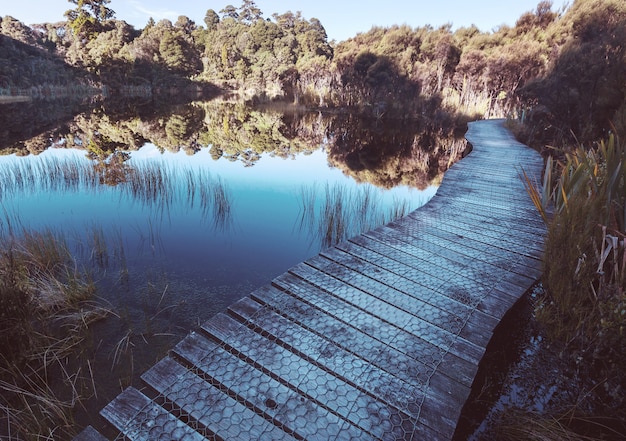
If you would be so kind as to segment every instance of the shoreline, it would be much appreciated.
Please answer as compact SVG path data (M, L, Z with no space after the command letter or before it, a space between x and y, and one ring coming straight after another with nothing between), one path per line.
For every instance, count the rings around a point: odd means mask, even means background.
M13 95L9 96L5 95L0 95L0 104L7 104L25 102L30 102L32 101L32 97L25 95L17 95L13 96Z

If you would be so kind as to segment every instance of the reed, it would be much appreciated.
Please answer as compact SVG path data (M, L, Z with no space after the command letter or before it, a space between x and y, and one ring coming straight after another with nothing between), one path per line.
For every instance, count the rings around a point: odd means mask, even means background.
M300 208L297 224L299 231L308 230L312 241L318 241L323 248L331 247L342 241L397 219L409 213L411 203L407 200L394 200L391 207L384 208L382 199L373 186L367 185L352 189L343 184L326 184L320 193L316 185L301 187L298 195Z
M209 219L214 227L222 229L229 227L232 222L232 195L224 181L219 177L213 177L208 170L190 167L180 167L164 161L139 162L131 165L124 163L124 172L115 174L115 180L108 176L103 176L102 163L87 161L83 158L77 157L60 158L56 157L32 158L28 157L9 162L0 169L0 200L16 197L25 192L62 192L113 189L123 198L127 198L138 202L163 216L168 216L171 207L177 204L193 209L197 204L204 219ZM94 250L100 249L104 244L94 234ZM97 260L105 255L94 256Z
M494 432L489 434L489 439L496 441L502 440L511 441L540 441L557 440L580 441L619 440L624 436L622 422L615 418L592 417L586 416L576 406L553 414L546 414L539 412L512 408L508 410L497 427L492 428Z
M626 144L613 136L591 149L579 147L569 152L558 152L561 161L547 160L543 188L538 188L526 180L532 198L548 224L548 233L545 244L543 281L547 294L538 305L536 313L538 321L543 325L549 338L564 346L564 352L584 375L599 383L606 383L606 391L602 391L601 408L626 407L626 380L622 368L626 363L626 347L623 343L626 321Z
M223 230L232 223L232 214L231 210L232 206L232 197L227 187L221 178L217 178L212 185L213 219L213 224L218 230Z

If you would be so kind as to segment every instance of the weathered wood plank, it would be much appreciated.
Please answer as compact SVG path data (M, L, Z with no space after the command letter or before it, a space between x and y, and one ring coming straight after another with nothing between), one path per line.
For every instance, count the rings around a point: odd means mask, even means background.
M336 376L301 356L296 348L279 346L276 342L267 339L225 315L218 314L202 326L207 333L230 347L239 354L250 359L279 378L281 382L299 390L303 394L321 404L370 436L379 439L396 439L411 422L405 415L373 397L362 392L344 378ZM399 426L392 425L392 420L380 421L375 415L386 415L402 422Z
M365 292L344 283L306 264L301 264L291 269L290 272L326 292L354 306L370 316L388 323L418 338L422 338L445 352L449 351L462 358L469 360L480 360L485 348L460 338L456 335L414 315L408 313Z
M408 322L399 327L393 317L389 317L379 309L365 310L359 305L361 296L357 293L353 304L347 296L333 294L316 285L309 279L304 279L297 274L305 275L315 269L302 265L292 268L293 274L284 274L274 279L274 285L294 296L319 308L347 323L351 324L366 333L386 343L392 347L428 365L429 363L438 364L443 354L450 353L471 365L479 361L485 349L468 342L429 324L413 317L409 317ZM462 365L455 365L455 372L463 371ZM421 328L422 333L414 331ZM449 360L453 365L455 360Z
M455 251L459 246L460 240L456 242L437 237L431 233L429 241L425 239L422 230L404 227L396 223L368 232L353 241L378 253L386 254L399 260L403 259L407 264L420 272L426 272L444 281L439 291L443 293L450 290L453 279L467 280L477 294L479 299L485 292L490 292L497 288L499 283L505 280L512 284L525 288L536 279L528 276L520 265L519 271L510 271L522 262L535 260L501 250L492 258L484 254L480 259L471 254L464 255ZM489 260L506 261L507 256L511 266L504 271ZM466 240L465 243L472 243L472 240ZM500 266L507 266L504 262Z
M437 434L430 427L441 427L440 414L453 412L458 409L458 403L452 404L445 395L435 395L433 390L427 391L428 379L421 383L408 383L377 367L371 360L359 357L356 353L348 351L338 345L332 335L327 338L313 332L265 307L249 298L244 298L230 307L229 311L252 326L268 338L285 347L296 347L303 357L315 363L325 370L344 379L366 393L372 395L397 409L409 418L415 429L414 434L430 439ZM445 405L447 407L440 406L437 412L428 412L422 413L421 404L426 396L427 392L431 392L429 398ZM470 389L457 383L451 382L447 391L460 397Z
M380 353L378 360L405 381L424 381L440 363L455 367L451 371L456 382L468 385L475 374L476 366L472 357L479 357L470 351L478 348L463 341L458 347L469 350L464 352L455 348L448 352L426 340L409 333L405 329L398 328L372 314L368 314L344 301L330 296L299 278L285 274L274 280L274 285L280 289L262 288L253 292L253 297L278 309L284 314L292 314L310 327L332 325L326 332L336 341L344 340L346 346L362 353ZM453 386L445 382L440 385L431 383L435 390L439 388L447 395ZM351 332L352 328L359 332L355 335ZM367 342L366 346L359 345L361 341Z
M360 236L344 243L339 244L337 248L355 255L369 262L373 265L378 263L402 278L400 279L384 276L380 279L411 296L419 295L421 299L438 307L465 316L475 309L472 319L479 320L483 323L496 323L503 312L499 302L495 304L484 300L487 294L492 294L493 287L483 282L483 278L478 281L458 277L452 278L450 272L443 272L439 266L432 264L427 260L420 259L401 250L402 246L407 246L400 241L400 247L390 246L397 240L391 236L384 237L380 242L376 238L378 232L371 231L369 236ZM468 285L467 290L461 287ZM490 318L482 315L490 315Z
M77 436L73 438L73 441L107 441L107 438L101 434L95 429L91 426L87 426L85 429L80 432Z
M250 439L271 441L276 440L294 440L295 438L271 422L255 412L223 392L172 359L168 357L163 359L142 375L142 379L150 386L196 421L200 423L211 435L215 434L224 439L241 439L245 437Z
M303 394L324 405L354 426L379 439L400 439L407 429L413 428L413 424L406 414L363 392L348 382L346 378L334 375L299 354L297 348L281 346L246 327L225 315L219 314L202 326L207 333L230 347L238 353L271 372L292 388L296 388ZM448 432L451 428L442 428Z
M402 320L409 315L419 318L454 335L458 335L479 346L486 347L491 335L490 325L496 326L490 319L487 323L481 323L476 320L471 320L471 313L462 316L458 316L438 308L415 297L408 296L390 286L384 284L373 278L368 277L350 268L337 260L331 260L320 256L308 260L306 263L344 283L362 291L380 301L371 308L385 308ZM339 253L335 252L335 256Z
M194 367L225 393L243 401L250 403L265 414L271 417L276 424L288 433L293 433L296 437L304 439L319 437L326 439L373 439L370 435L354 427L346 427L344 420L307 396L300 393L297 388L290 388L271 372L259 369L259 365L253 365L244 359L237 357L236 350L232 352L213 341L208 340L197 333L192 333L172 349L176 355L194 365Z
M395 275L352 254L347 253L335 247L319 254L330 261L329 265L335 269L340 265L359 275L344 276L343 280L363 290L372 290L384 300L414 315L428 317L431 323L444 324L451 322L461 322L460 328L453 328L449 330L476 344L486 344L490 338L498 320L479 311L472 307L467 307L444 296L401 277Z
M450 234L454 231L460 241L471 243L475 242L475 238L463 236L467 233L440 227L432 228L421 225L398 221L364 234L364 236L377 239L383 248L386 244L419 259L419 268L429 268L430 272L437 271L438 265L442 265L439 270L440 276L445 276L450 272L466 275L479 288L483 285L493 287L495 282L499 280L507 279L514 283L519 280L519 286L526 286L529 280L535 280L519 272L500 271L493 265L483 259L471 259L471 255L465 257L470 265L457 262L447 257L445 252L440 251L442 247L451 244L442 239L438 240L433 237L429 240L422 239L425 234L436 236L431 232L435 229L443 232L439 234ZM518 262L531 262L535 259L515 252L511 253L510 248L502 246L496 246L476 241L474 247L492 247L494 253L498 253L502 256L508 256L513 266ZM451 252L448 256L452 256Z
M114 425L124 436L133 441L152 441L156 439L167 439L173 441L203 441L205 438L133 387L128 387L101 411L101 415Z
M475 308L469 304L440 294L444 289L438 291L429 286L441 286L445 281L431 276L421 283L416 282L421 278L422 271L408 264L415 260L410 256L392 249L389 256L364 246L367 239L362 236L355 241L341 243L336 248L322 252L321 255L344 265L352 263L354 270L360 272L400 291L406 296L415 298L460 317L464 317ZM497 324L497 320L492 317L485 317L485 322ZM349 256L353 256L353 260Z
M394 347L389 342L376 339L382 335L375 331L374 335L367 334L350 322L342 321L335 317L344 317L339 310L335 316L328 313L273 287L262 287L252 292L251 297L275 311L317 334L331 340L333 344L345 351L350 352L367 360L374 366L385 371L406 383L430 395L447 396L451 394L462 394L467 391L458 387L463 384L468 391L476 368L471 364L448 353L441 353L439 348L431 347L423 341L417 341L417 345L426 345L428 349L421 349L429 355L414 358ZM442 376L433 381L432 376L440 362L455 367L453 378ZM413 415L418 409L409 403L405 411ZM465 383L459 384L460 372L466 375ZM416 349L415 344L409 344L414 355ZM381 328L386 325L381 322Z
M459 234L465 238L477 241L489 246L517 253L530 258L541 259L542 250L539 239L535 237L522 237L518 235L512 236L509 231L485 230L479 230L470 225L464 223L452 215L439 212L433 212L428 216L424 215L417 220L410 214L396 223L401 225L402 223L409 224L414 228L419 228L428 230L433 229L438 229Z
M523 256L513 251L484 245L484 243L466 239L462 234L452 233L437 229L431 229L428 234L422 234L421 230L407 228L405 224L395 223L373 230L384 237L387 236L397 241L409 243L418 239L431 244L437 248L439 252L455 261L465 261L461 256L465 256L471 263L478 262L483 262L504 271L509 271L535 279L541 272L541 261Z
M398 352L391 352L389 346L370 344L373 340L367 336L357 336L353 333L349 334L344 325L334 326L333 320L324 320L327 338L309 331L295 319L284 325L288 319L250 299L245 298L235 304L232 309L236 314L249 318L251 324L258 326L272 338L282 341L287 345L296 344L302 350L301 341L311 342L306 346L312 348L305 355L316 360L325 368L339 373L354 383L366 386L367 392L381 398L388 403L415 418L415 435L427 439L433 439L438 437L431 428L439 428L443 425L442 415L452 416L459 411L459 403L455 401L464 402L470 389L469 385L464 386L444 375L440 375L433 369L428 370L426 378L419 371L415 373L412 367L417 362ZM253 292L253 296L269 300L262 305L270 307L272 303L281 305L281 312L285 311L284 293L265 287ZM350 361L355 357L365 355L365 359ZM342 336L349 347L342 346ZM456 400L450 399L451 394ZM305 317L304 322L310 322Z

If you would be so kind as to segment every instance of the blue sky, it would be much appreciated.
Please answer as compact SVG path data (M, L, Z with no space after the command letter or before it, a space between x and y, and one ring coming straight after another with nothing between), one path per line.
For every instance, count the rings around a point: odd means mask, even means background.
M400 1L388 0L304 0L298 1L276 0L255 0L256 5L263 11L266 18L276 13L301 11L305 18L318 18L326 28L329 38L340 41L355 35L359 32L366 32L373 26L389 26L395 24L407 24L413 27L429 24L437 27L449 22L456 28L475 24L483 31L490 31L502 24L513 25L522 13L535 9L540 0L404 0ZM213 9L218 12L226 5L231 4L238 8L242 0L112 0L108 6L116 12L116 18L124 20L139 29L144 27L149 17L153 17L156 21L165 18L175 21L178 16L184 15L202 25L206 9ZM75 5L66 0L2 0L3 4L0 8L0 16L10 15L28 24L46 22L54 22L64 20L64 12ZM563 0L553 0L553 10L558 10L567 2Z

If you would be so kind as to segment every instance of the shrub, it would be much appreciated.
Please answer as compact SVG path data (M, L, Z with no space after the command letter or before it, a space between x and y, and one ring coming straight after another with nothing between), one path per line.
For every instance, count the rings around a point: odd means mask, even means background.
M88 391L93 384L81 374L81 368L74 362L89 324L105 315L106 311L86 302L94 294L94 286L84 275L76 271L65 241L50 231L38 232L22 230L17 237L11 225L0 233L0 408L6 418L0 430L0 438L16 436L20 439L54 439L70 437L72 408L82 399L78 392Z
M530 193L548 224L544 261L544 285L548 294L538 307L537 318L544 326L549 337L563 344L577 366L582 377L590 378L599 386L594 392L598 405L610 412L624 408L626 383L622 369L626 364L626 346L622 343L626 332L626 226L626 144L612 136L607 140L599 143L596 148L588 150L580 147L564 156L564 160L556 163L549 158L546 165L543 194L531 188Z

